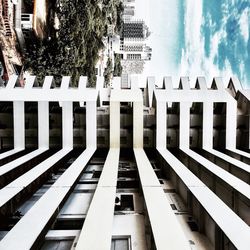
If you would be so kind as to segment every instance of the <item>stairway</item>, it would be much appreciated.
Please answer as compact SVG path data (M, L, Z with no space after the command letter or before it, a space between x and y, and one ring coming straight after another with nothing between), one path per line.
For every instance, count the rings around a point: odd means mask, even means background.
M10 23L8 15L9 5L9 4L8 0L4 0L3 16L5 31L5 35L9 37L13 36L12 35Z

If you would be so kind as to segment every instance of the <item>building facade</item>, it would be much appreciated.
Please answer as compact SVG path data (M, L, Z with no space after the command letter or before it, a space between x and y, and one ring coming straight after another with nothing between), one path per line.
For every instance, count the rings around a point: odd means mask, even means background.
M87 78L80 77L78 88L70 88L70 77L62 77L61 88L50 88L54 77L46 77L42 87L34 87L35 77L28 77L24 88L16 87L17 77L12 76L6 87L0 88L0 149L0 249L67 249L106 250L195 249L249 249L250 243L250 196L249 111L250 91L242 89L241 85L237 79L232 78L226 89L220 78L215 78L209 88L204 78L199 77L194 88L190 87L189 78L181 78L179 88L174 88L170 77L165 77L161 88L157 87L154 77L148 77L146 87L141 90L135 78L130 78L130 89L121 89L121 78L113 78L112 88L103 88L103 78L98 78L96 89L86 87Z

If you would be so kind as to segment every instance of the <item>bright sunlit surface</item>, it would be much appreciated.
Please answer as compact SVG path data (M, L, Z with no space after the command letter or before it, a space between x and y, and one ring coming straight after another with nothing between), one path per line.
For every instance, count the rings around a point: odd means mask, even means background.
M161 85L163 76L173 76L173 82L176 87L178 84L178 80L180 76L190 76L190 81L194 84L196 76L206 76L209 85L211 84L212 76L222 76L226 85L230 76L237 76L244 87L250 87L250 42L249 37L250 15L250 1L243 0L159 0L136 0L136 17L139 19L144 19L150 30L151 34L147 42L153 48L152 60L146 63L144 71L143 78L149 75L157 75L156 79L159 85Z

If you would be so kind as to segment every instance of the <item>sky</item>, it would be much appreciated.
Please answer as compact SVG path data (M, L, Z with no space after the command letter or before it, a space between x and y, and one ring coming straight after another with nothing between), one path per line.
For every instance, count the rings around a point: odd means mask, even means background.
M246 0L141 0L136 0L136 16L145 20L152 33L147 42L153 48L152 60L146 64L143 76L154 75L161 86L163 76L172 76L174 85L178 86L180 76L189 76L191 85L194 85L197 76L205 76L207 80L207 84L210 85L214 76L222 76L226 86L230 77L234 76L238 77L244 87L250 87L250 41L249 37L250 15L250 1Z

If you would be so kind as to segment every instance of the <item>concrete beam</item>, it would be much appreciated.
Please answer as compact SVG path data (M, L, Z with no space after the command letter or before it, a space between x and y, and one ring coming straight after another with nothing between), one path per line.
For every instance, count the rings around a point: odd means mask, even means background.
M120 148L120 102L115 101L111 101L110 104L110 148Z
M189 148L190 138L190 111L191 103L189 102L180 102L180 110L179 121L180 119L179 126L179 147L182 148Z
M74 162L60 177L51 187L34 205L18 222L0 242L0 249L10 250L15 249L23 250L32 249L32 248L41 234L42 235L51 218L56 212L58 208L72 188L77 179L80 175L82 173L83 169L91 158L95 151L95 148L87 148Z
M71 102L62 102L62 134L63 140L62 144L63 148L73 148L73 103Z
M134 148L134 152L138 170L146 205L151 226L153 233L156 249L160 250L171 249L171 250L190 249L187 238L185 236L180 224L177 219L170 205L167 200L166 196L150 163L143 149L141 148Z
M87 147L92 147L96 148L97 146L97 112L96 101L92 101L90 102L86 102L86 143Z
M24 149L25 147L25 114L24 105L24 101L14 101L13 104L13 111L14 129L14 148L17 149Z
M157 102L156 113L156 148L165 148L166 146L167 128L167 106L166 102Z
M112 230L114 211L116 192L117 180L119 161L119 149L110 149L103 168L95 193L92 200L80 235L77 243L76 250L87 249L95 250L99 250L101 245L102 250L110 250L111 246ZM98 240L96 240L96 235L98 235Z
M202 139L202 146L204 149L209 148L213 148L213 102L204 102L203 105L203 120Z
M231 100L233 101L227 102L226 109L226 148L229 149L235 149L236 147L236 137L237 119L237 104L236 100Z
M133 102L133 148L143 148L143 103L142 101L140 102Z
M49 103L47 102L38 102L38 147L41 148L49 148Z

